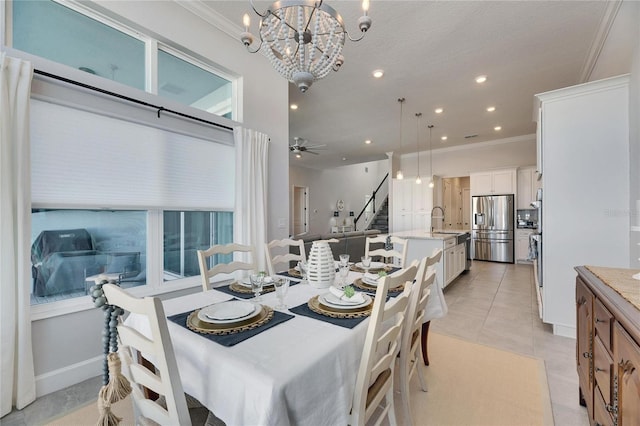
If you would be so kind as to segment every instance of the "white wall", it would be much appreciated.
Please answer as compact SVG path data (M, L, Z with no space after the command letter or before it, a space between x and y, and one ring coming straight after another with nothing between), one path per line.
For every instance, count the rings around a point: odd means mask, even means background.
M300 167L290 166L290 193L294 186L309 187L309 233L315 235L330 232L330 221L338 199L342 199L345 203L345 208L340 217L341 221L349 211L354 211L356 216L364 206L365 200L365 194L371 194L377 187L388 171L388 159L375 162L370 162L324 170L319 170ZM377 199L376 204L382 201Z
M174 2L162 1L127 2L101 1L97 3L107 15L126 20L130 25L146 33L152 33L169 44L177 46L218 65L230 74L241 76L242 89L240 101L242 125L268 134L271 139L269 158L270 165L268 199L268 238L282 238L288 235L289 200L288 190L288 82L280 77L263 56L249 54L239 41L212 26ZM101 374L101 350L102 311L94 309L32 322L33 345L37 390L38 396L60 389ZM278 219L284 219L285 227L278 227Z
M630 199L629 197L631 215L630 220L631 226L636 226L635 231L632 231L630 237L630 267L635 268L640 268L640 24L640 3L634 1L635 11L632 15L635 23L632 27L634 30L633 38L634 42L633 57L629 90L630 99L629 112L630 162Z

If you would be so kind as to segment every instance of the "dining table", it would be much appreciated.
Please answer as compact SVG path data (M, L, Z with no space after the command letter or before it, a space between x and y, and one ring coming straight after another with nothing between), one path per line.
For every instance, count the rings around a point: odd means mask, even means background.
M318 288L289 276L291 285L284 300L289 309L279 309L276 314L280 320L276 325L262 331L256 329L250 337L236 343L221 343L189 329L177 321L196 309L234 299L234 294L221 286L207 291L190 294L161 301L168 319L168 326L184 391L194 397L228 425L347 425L369 317L345 320L345 325L333 318L293 313L304 311L309 300L315 296L327 293L329 288ZM149 335L148 321L142 316L130 313L125 322L143 334ZM279 304L274 291L260 296L260 304L274 307ZM351 283L363 276L361 272L350 270L346 282ZM336 272L336 282L340 279Z

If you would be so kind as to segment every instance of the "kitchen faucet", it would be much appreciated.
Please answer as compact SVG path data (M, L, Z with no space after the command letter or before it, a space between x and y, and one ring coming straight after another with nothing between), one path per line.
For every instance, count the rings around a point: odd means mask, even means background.
M431 211L431 232L433 233L434 228L433 223L434 215L434 211L439 208L442 213L442 216L435 216L439 218L442 218L443 222L445 213L444 209L440 206L434 206Z

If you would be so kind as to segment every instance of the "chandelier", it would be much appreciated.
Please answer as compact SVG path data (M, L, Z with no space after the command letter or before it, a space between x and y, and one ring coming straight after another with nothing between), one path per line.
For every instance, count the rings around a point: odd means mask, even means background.
M262 52L270 61L273 67L285 78L296 85L301 92L306 92L314 81L324 78L332 71L338 71L344 62L342 51L346 37L355 42L360 41L373 22L368 15L369 0L363 0L362 5L364 15L359 18L358 25L362 35L358 38L352 38L346 30L341 16L331 7L321 0L286 0L276 1L261 14L250 0L253 10L261 19L258 27L260 42L255 49L250 48L255 38L250 31L250 19L248 13L243 16L244 31L239 38L250 53Z

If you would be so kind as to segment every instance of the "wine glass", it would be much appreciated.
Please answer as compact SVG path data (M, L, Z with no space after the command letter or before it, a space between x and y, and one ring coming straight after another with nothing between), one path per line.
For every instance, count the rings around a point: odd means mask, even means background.
M302 280L301 283L306 283L307 274L308 262L306 261L299 261L297 265L299 269L299 271L301 275Z
M348 263L345 265L340 264L339 269L340 284L342 287L346 286L347 282L347 277L349 273L349 268Z
M365 271L365 273L367 273L371 265L371 257L369 256L362 256L361 259L362 264L363 268Z
M350 256L349 254L340 254L339 256L340 262L340 266L348 266L348 264Z
M262 292L264 281L264 274L259 273L257 274L251 274L250 277L251 287L253 292L255 296L255 301L257 302L261 300L260 297L260 293Z
M275 309L287 309L287 307L284 303L284 299L288 291L290 282L285 278L279 277L274 280L274 285L277 298L279 302Z

